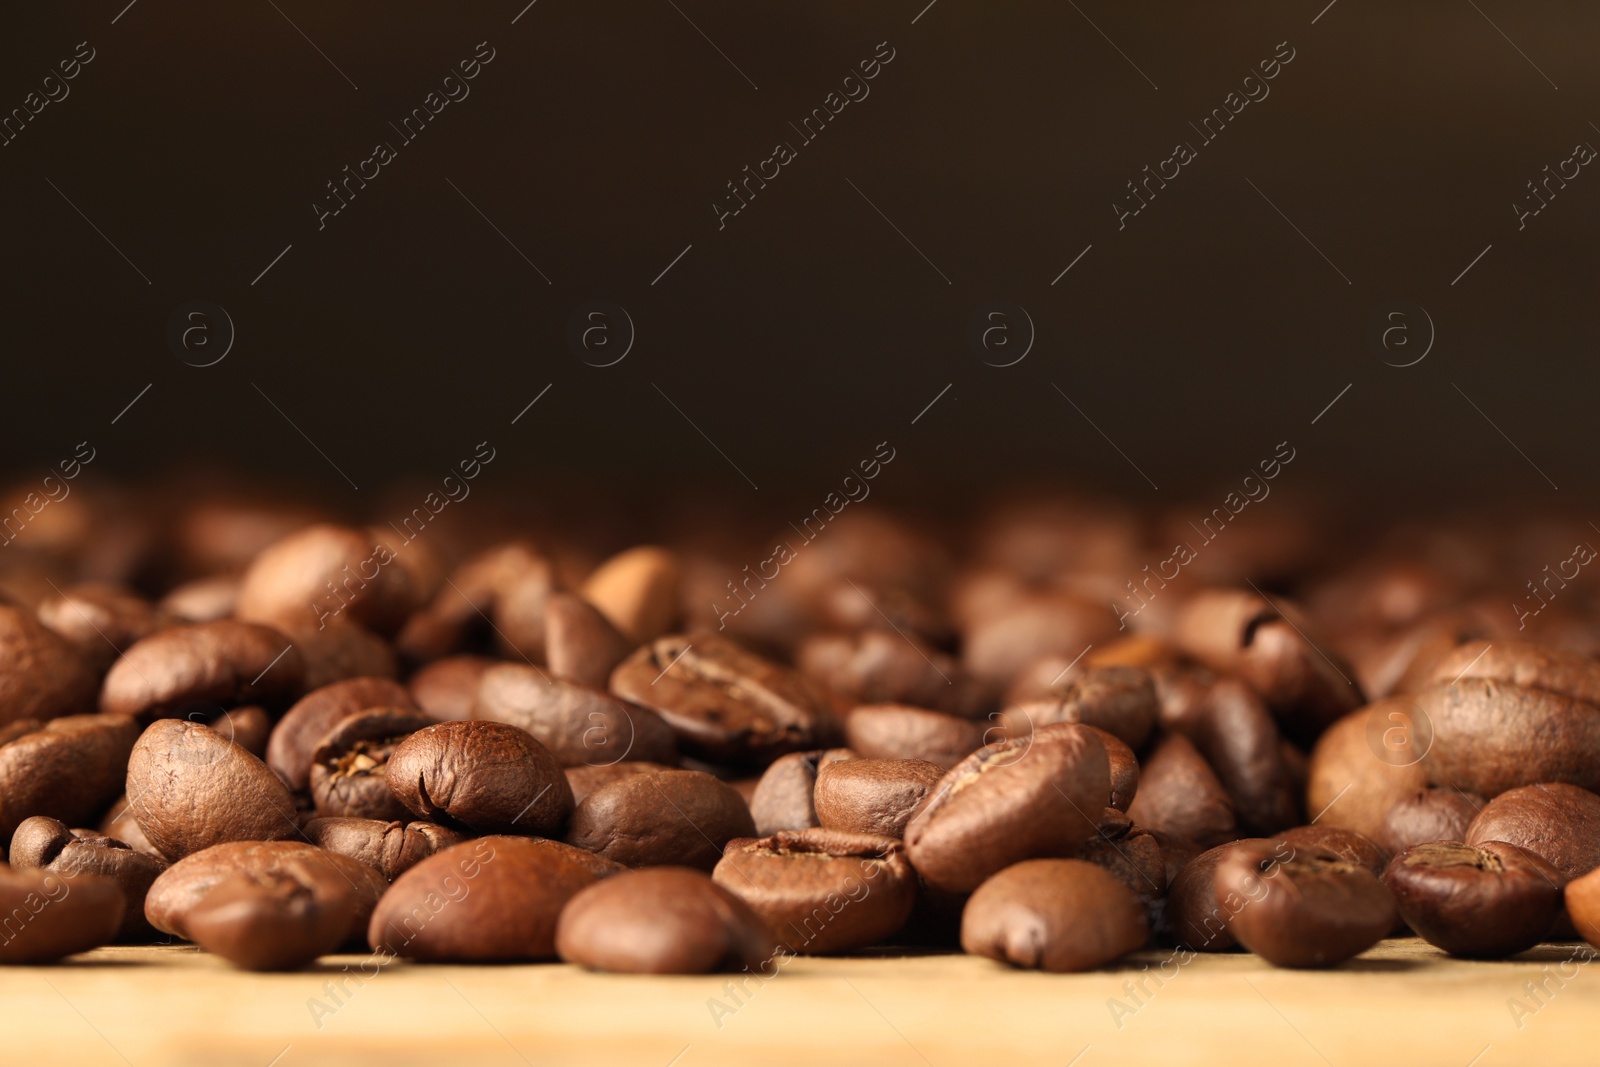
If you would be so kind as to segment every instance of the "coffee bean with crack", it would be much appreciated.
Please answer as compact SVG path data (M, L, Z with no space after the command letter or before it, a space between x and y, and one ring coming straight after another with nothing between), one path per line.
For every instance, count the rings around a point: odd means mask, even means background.
M797 673L750 652L714 633L662 637L637 650L612 673L611 692L658 713L675 733L685 752L713 763L733 765L764 765L783 753L819 747L834 735L836 728L821 692Z
M433 723L423 712L399 708L371 708L338 722L313 749L310 779L311 792L318 816L393 820L406 818L411 814L388 786L387 765L396 747L410 734Z
M296 807L288 788L261 760L206 726L175 719L159 719L148 727L135 744L128 762L126 788L135 820L150 842L170 861L221 843L236 841L270 841L297 836Z
M123 842L86 830L73 830L60 820L38 815L24 821L10 840L9 861L14 868L40 868L67 875L90 874L109 878L119 886L124 898L123 920L117 936L122 941L147 939L156 933L145 918L144 902L151 884L167 865L156 857L133 849Z
M354 859L379 871L387 880L392 881L420 861L466 839L461 832L435 824L419 821L406 822L344 817L315 818L304 826L306 839L328 851Z
M395 795L416 817L466 828L474 832L559 836L574 808L571 789L555 757L526 731L498 722L454 721L431 725L410 735L397 746L389 758L387 780Z
M287 711L271 733L266 750L266 762L292 789L303 790L308 787L313 750L323 737L342 720L372 707L417 708L410 694L403 686L387 678L353 678L329 684L306 694Z

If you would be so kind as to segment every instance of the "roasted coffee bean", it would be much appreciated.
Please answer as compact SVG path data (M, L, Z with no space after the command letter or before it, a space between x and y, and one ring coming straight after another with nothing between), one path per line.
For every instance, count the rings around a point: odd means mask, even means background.
M641 546L627 550L601 564L585 581L581 590L583 599L594 606L634 645L652 642L666 634L680 617L681 566L675 554L659 547Z
M1167 888L1165 856L1155 836L1133 823L1125 813L1113 807L1105 807L1102 812L1095 834L1080 848L1074 857L1096 864L1114 875L1134 893L1151 917L1158 916Z
M392 646L382 637L353 622L342 619L332 620L320 627L308 625L296 619L293 626L286 619L277 626L293 643L305 666L303 693L349 679L369 677L392 679L398 677L398 658Z
M439 723L413 733L398 745L389 758L387 778L393 792L411 812L425 820L463 826L477 833L560 834L573 810L572 792L557 761L545 747L523 730L502 723L470 721Z
M1418 844L1396 855L1383 877L1395 900L1402 919L1423 939L1451 954L1471 958L1504 958L1533 947L1548 936L1561 912L1566 877L1544 859L1516 845L1491 840L1475 847L1455 840Z
M1391 808L1428 784L1427 773L1421 762L1433 742L1433 732L1417 712L1415 699L1408 696L1381 700L1340 720L1319 738L1310 758L1306 804L1310 812L1321 812L1318 823L1351 829L1380 840L1381 828Z
M962 644L962 668L999 690L1038 659L1057 653L1075 655L1088 645L1100 642L1116 631L1116 618L1103 604L1062 592L1029 592L1012 601L1005 610L978 620L964 629Z
M542 658L542 615L529 619L530 595L541 588L547 593L554 583L552 563L527 541L509 541L489 548L462 562L425 608L412 615L395 639L399 650L413 662L427 662L479 643L489 636L504 644L509 643L493 633L494 626L507 621L519 630L516 642L525 646L524 655ZM521 595L516 619L495 619L500 595L515 587ZM530 622L541 630L531 635L522 629ZM525 583L520 580L531 573L534 580Z
M219 574L186 582L172 589L159 602L159 609L178 621L191 623L216 621L232 617L235 610L240 580L236 575Z
M63 874L48 870L8 868L0 864L0 916L5 916L5 936L0 939L0 965L46 963L111 942L119 934L125 905L122 891L113 880L93 874Z
M0 728L17 721L52 719L93 710L98 676L92 665L72 642L45 626L31 610L0 601L0 689Z
M188 939L187 918L215 885L239 875L264 884L285 876L305 886L330 910L349 911L349 927L343 940L358 939L365 933L367 918L389 886L378 871L362 863L300 841L245 841L220 844L190 855L168 867L153 883L146 897L145 916L157 930Z
M1091 836L1110 792L1108 763L1103 745L1089 729L1069 723L1041 728L1029 737L984 747L954 766L936 785L906 827L905 842L909 859L929 885L951 892L969 892L999 870L1024 859L1070 855Z
M472 962L549 959L555 956L555 928L561 911L577 892L623 868L560 842L504 836L491 836L467 841L430 856L401 874L380 901L368 925L368 939L375 950L415 960Z
M1379 843L1355 831L1331 826L1307 825L1289 829L1277 835L1277 839L1287 841L1297 848L1322 848L1336 853L1345 859L1363 867L1382 879L1391 859L1391 853Z
M1049 698L1009 706L1001 714L1008 736L1020 736L1042 726L1064 722L1081 723L1099 728L1117 737L1132 749L1142 748L1150 737L1159 716L1159 702L1153 678L1149 672L1138 667L1111 666L1087 669L1073 677Z
M356 905L349 898L322 899L311 887L284 873L254 877L236 873L217 882L195 905L185 918L189 937L201 946L246 971L278 971L298 969L339 947L349 933Z
M1487 679L1510 685L1546 690L1600 708L1600 663L1589 656L1544 645L1497 638L1493 641L1473 641L1460 645L1436 665L1431 679L1435 685L1446 685L1465 679Z
M124 649L159 629L175 623L175 619L128 589L104 583L84 583L68 587L38 606L38 615L42 623L71 642L96 671L104 672Z
M495 643L502 654L528 662L545 659L547 655L546 611L549 599L557 591L557 580L553 562L540 555L524 568L505 575L493 598L492 618Z
M414 702L436 721L456 721L471 718L473 708L476 703L479 682L484 673L499 662L488 657L469 655L455 655L433 661L417 671L407 683Z
M404 551L396 552L390 544L394 535L326 524L307 527L291 534L259 553L245 572L238 596L236 615L240 620L279 623L287 616L297 617L313 628L329 619L353 620L383 636L397 633L410 614L431 598L438 580L424 577L430 567L417 565L427 550L426 539L405 544Z
M124 793L111 803L99 825L99 830L102 835L125 843L136 851L154 856L165 864L165 860L139 827Z
M134 745L128 761L126 789L133 815L144 835L167 860L175 860L224 842L278 840L298 834L295 803L287 787L259 759L207 727L177 719L160 719L150 725Z
M997 735L981 721L903 705L866 705L854 709L845 718L844 729L848 747L863 757L893 759L920 759L949 770Z
M1169 882L1168 904L1165 918L1170 935L1180 944L1196 951L1226 952L1238 946L1231 929L1232 918L1249 902L1236 894L1225 899L1218 893L1214 877L1218 866L1231 850L1240 845L1266 845L1279 862L1293 856L1297 849L1287 841L1264 839L1245 839L1209 849L1190 859Z
M917 895L917 878L897 839L825 829L781 832L758 840L732 842L713 872L715 882L745 902L763 920L785 951L798 954L825 954L853 950L875 944L895 934L910 917Z
M573 792L575 804L580 804L589 794L602 787L631 776L677 769L669 765L644 761L626 761L592 766L585 765L564 768L564 773Z
M717 763L762 765L787 752L811 749L829 740L835 727L821 694L802 676L745 650L714 633L661 637L636 651L613 672L610 689L619 696L657 712L672 729L686 753Z
M1231 799L1205 759L1186 738L1173 733L1158 743L1140 770L1138 790L1127 810L1132 821L1153 831L1191 840L1202 845L1212 845L1237 837L1237 823Z
M1564 891L1565 907L1570 920L1578 935L1593 946L1600 947L1600 869L1571 880L1566 885Z
M282 707L303 690L304 660L282 632L252 623L229 620L176 626L160 630L128 647L107 674L100 695L100 711L149 718L168 715L184 715L194 708L248 704Z
M711 872L722 855L722 848L733 838L755 837L755 827L745 802L732 787L704 772L677 770L630 776L591 792L574 811L566 841L629 867L660 866L687 866Z
M1438 841L1464 841L1469 826L1486 804L1486 800L1480 796L1451 789L1428 788L1416 791L1398 801L1383 819L1374 840L1393 855L1417 844Z
M758 836L768 836L782 830L803 830L819 825L814 799L816 781L823 765L855 758L849 749L832 749L787 754L774 761L761 776L748 802Z
M634 650L635 644L621 633L600 610L574 593L556 592L549 596L544 605L545 653L550 670L555 676L589 687L606 688L613 670Z
M1353 669L1329 659L1325 642L1314 642L1307 634L1313 629L1300 612L1283 601L1270 602L1259 594L1240 590L1207 590L1188 598L1177 611L1172 639L1180 649L1218 673L1236 675L1250 685L1281 718L1289 735L1309 741L1342 716L1366 703L1360 691L1349 678Z
M1199 711L1187 725L1179 727L1207 760L1231 798L1241 830L1254 835L1268 834L1293 826L1302 820L1298 790L1285 760L1280 733L1264 701L1241 680L1221 677L1212 685Z
M144 900L151 884L167 865L160 859L134 850L124 843L86 830L73 831L60 821L43 815L24 820L11 839L9 861L14 868L43 868L65 875L89 874L109 878L119 886L125 901L122 923L117 936L123 941L147 938L154 933L144 916Z
M913 813L946 772L936 764L920 760L855 759L818 765L813 803L818 824L830 830L873 835L894 839L902 838Z
M388 821L405 819L410 814L388 785L387 764L396 747L408 735L433 723L423 712L397 708L370 708L340 721L324 736L313 751L309 784L319 817L348 817Z
M1585 789L1553 781L1510 790L1489 801L1469 825L1464 839L1468 845L1482 845L1488 842L1506 842L1524 848L1551 863L1571 880L1600 867L1600 797Z
M1227 852L1215 868L1214 885L1218 901L1241 900L1240 906L1232 916L1230 929L1240 944L1278 967L1326 967L1335 965L1373 946L1395 926L1395 902L1381 880L1366 868L1324 848L1290 846L1294 853L1287 859L1280 858L1277 841L1241 845Z
M1154 831L1145 831L1154 839L1161 851L1165 877L1165 885L1170 889L1186 865L1207 850L1202 846L1189 839Z
M602 765L627 759L667 763L675 762L677 753L673 732L655 713L588 686L549 675L529 665L508 663L493 667L482 675L472 718L504 723L520 728L539 740L563 766Z
M961 945L965 951L1020 967L1059 973L1085 971L1104 966L1143 946L1149 934L1145 910L1125 883L1095 864L1073 859L1033 859L1005 868L979 886L965 905L961 925Z
M1106 731L1090 726L1106 749L1110 771L1111 791L1108 805L1126 813L1137 793L1141 772L1138 759L1134 751L1119 738Z
M206 724L221 735L231 740L258 758L264 759L273 724L272 720L266 710L255 704L227 710Z
M389 881L432 854L466 840L459 832L435 824L417 821L407 823L369 819L336 817L313 819L304 826L304 834L310 842L330 852L349 857L376 869Z
M394 707L412 709L416 706L407 690L392 680L381 678L353 678L328 685L310 692L293 705L275 727L268 742L266 762L292 789L305 790L309 784L313 751L322 738L342 720L372 707Z
M701 974L724 970L760 968L769 979L778 973L775 957L778 950L761 918L743 901L698 870L674 867L658 867L622 873L582 889L562 911L556 933L556 947L561 959L593 970L645 974Z
M903 704L969 716L981 710L974 688L967 684L955 659L915 639L905 638L889 631L875 629L849 634L826 634L809 637L796 652L796 663L800 671L823 686L835 697L836 706L841 712L861 704Z
M1553 691L1522 687L1493 679L1465 678L1453 684L1434 687L1416 696L1416 703L1431 722L1433 741L1423 761L1432 784L1471 791L1490 797L1515 788L1541 782L1565 782L1591 790L1600 790L1600 707Z
M22 720L0 729L0 841L8 840L23 820L34 815L47 815L72 825L84 825L97 816L121 789L131 751L140 733L137 723L121 715L82 715L56 719L43 724Z

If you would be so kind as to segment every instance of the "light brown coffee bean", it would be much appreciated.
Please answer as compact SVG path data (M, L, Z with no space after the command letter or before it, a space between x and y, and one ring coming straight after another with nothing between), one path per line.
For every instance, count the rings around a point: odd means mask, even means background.
M846 634L820 634L807 638L796 653L796 663L801 672L825 687L835 697L835 707L842 711L862 704L903 704L972 717L983 710L972 686L966 683L956 659L922 642L883 630L868 630Z
M98 675L73 643L42 624L34 612L16 605L0 602L0 669L0 728L17 721L43 721L61 716L93 711Z
M1002 731L993 731L982 722L926 709L899 705L864 705L853 710L845 718L844 731L849 748L865 758L920 759L948 769L991 740L995 740Z
M575 804L581 804L584 798L596 790L612 783L634 775L660 772L679 768L664 764L642 761L624 761L611 764L570 767L562 769L573 792Z
M866 834L893 839L901 839L912 815L946 772L937 765L923 760L855 759L818 765L814 797L816 817L821 826L831 830Z
M1553 781L1510 790L1489 801L1468 826L1464 841L1470 846L1495 841L1517 845L1545 859L1569 878L1576 878L1600 866L1600 796L1579 787Z
M1092 668L1080 672L1048 697L1009 706L1000 714L1008 736L1020 736L1042 726L1063 722L1081 723L1105 730L1135 750L1143 747L1150 737L1159 716L1159 702L1153 678L1149 672L1137 667L1111 666Z
M1393 854L1419 844L1437 841L1460 841L1465 839L1468 827L1487 803L1484 797L1456 790L1427 788L1417 791L1397 802L1383 819L1375 839L1383 847Z
M1491 798L1508 790L1540 782L1566 782L1591 790L1600 790L1600 708L1552 691L1522 687L1492 679L1466 678L1454 684L1435 687L1417 695L1416 702L1431 723L1433 742L1423 761L1431 784L1471 791Z
M668 550L652 546L639 546L620 553L602 564L585 581L581 590L582 599L595 606L634 645L653 641L667 633L680 617L681 566L676 555Z
M414 702L436 721L455 721L469 719L476 701L481 676L500 661L487 657L471 655L454 655L433 661L420 669L409 680L407 684Z
M1486 679L1510 685L1547 690L1600 708L1600 663L1587 655L1529 642L1497 638L1492 641L1478 640L1462 644L1438 662L1430 677L1434 685L1447 685L1465 679Z
M258 554L245 572L237 598L237 619L281 624L286 616L300 616L313 629L329 619L346 618L387 636L398 632L410 614L427 602L434 592L410 561L427 550L425 541L412 542L398 553L390 543L394 535L326 524L307 527L287 536Z
M1417 711L1414 698L1407 696L1383 699L1342 719L1320 737L1310 757L1306 803L1309 812L1320 812L1319 824L1348 828L1378 840L1384 821L1393 806L1427 785L1427 772L1421 762L1433 742L1434 732Z
M546 658L551 674L585 686L603 689L607 686L612 672L634 649L635 644L620 632L600 610L576 594L557 592L549 595L544 607L544 621Z
M183 716L194 708L248 704L282 707L301 693L305 664L287 636L279 631L252 623L229 620L176 626L160 630L128 647L107 674L99 697L102 712L149 718L170 715Z
M745 903L700 871L675 867L658 867L622 873L582 889L562 911L556 933L556 949L563 960L592 970L644 974L702 974L722 970L767 968L776 976L775 955L778 951L762 920Z
M81 583L66 588L38 606L38 615L42 623L71 642L98 672L107 670L123 649L163 627L174 624L177 620L127 588L106 583Z
M59 718L43 724L23 720L11 723L0 734L0 841L7 840L25 818L37 815L51 816L71 825L89 823L121 790L130 754L139 735L138 723L122 715L84 715Z
M732 787L700 771L677 770L627 777L591 792L574 812L566 839L569 843L630 867L659 866L688 866L711 872L721 857L723 847L734 838L755 837L755 827L745 802Z
M1084 971L1101 967L1143 946L1149 934L1145 910L1125 883L1097 865L1075 859L1033 859L1005 868L979 886L965 905L961 927L961 943L964 951L1020 967L1059 973Z
M526 664L503 663L482 674L472 718L515 725L540 741L563 766L600 765L631 759L648 762L675 763L678 754L673 732L654 712L585 685L555 677Z
M788 754L777 759L763 772L748 801L758 836L768 836L783 830L803 830L819 825L814 802L815 784L821 768L824 764L855 758L849 749L832 749Z

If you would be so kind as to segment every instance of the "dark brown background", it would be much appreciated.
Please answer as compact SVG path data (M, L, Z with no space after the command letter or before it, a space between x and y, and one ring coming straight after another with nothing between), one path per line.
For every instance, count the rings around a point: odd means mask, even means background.
M1600 176L1589 167L1520 233L1511 206L1531 177L1599 137L1593 4L1371 3L1297 3L1000 5L948 0L886 3L538 2L511 25L525 0L472 4L140 1L94 2L7 12L0 38L0 108L11 109L84 39L98 56L0 157L7 356L2 448L8 473L30 479L86 438L99 450L95 473L145 477L204 460L264 470L347 504L358 500L333 463L367 494L401 476L441 474L485 438L499 453L481 488L520 493L609 482L626 494L709 486L755 507L814 502L884 439L899 455L877 487L887 496L946 495L1037 475L1166 503L1233 483L1285 438L1299 451L1287 478L1382 503L1438 496L1525 497L1579 508L1594 483L1594 251ZM710 204L744 164L755 162L882 40L897 58L745 212L719 233ZM1110 203L1283 40L1297 57L1145 212L1119 233ZM497 58L343 213L318 232L311 202L483 40ZM214 368L187 367L166 347L167 316L190 297L224 305L239 331L232 353ZM583 365L564 340L571 310L596 297L626 306L639 333L629 358L606 370ZM1017 367L986 367L966 345L967 318L991 298L1022 304L1038 326L1037 345ZM1439 336L1429 358L1409 369L1385 367L1367 339L1369 320L1396 299L1426 307ZM548 285L448 184L453 181L552 280ZM1154 482L1152 487L1051 385L1059 386ZM54 182L138 267L130 267L48 183ZM848 183L854 182L938 267L931 267ZM664 392L727 454L727 461L660 395ZM513 427L509 420L549 382L552 390ZM109 422L147 382L154 386L114 427ZM1265 194L1338 268L1331 266L1260 195ZM289 243L293 249L254 287L250 281ZM914 427L910 422L948 382L954 386ZM1310 421L1349 382L1354 386L1314 427ZM1094 247L1057 285L1049 283L1089 243ZM654 286L649 283L689 243L693 249Z

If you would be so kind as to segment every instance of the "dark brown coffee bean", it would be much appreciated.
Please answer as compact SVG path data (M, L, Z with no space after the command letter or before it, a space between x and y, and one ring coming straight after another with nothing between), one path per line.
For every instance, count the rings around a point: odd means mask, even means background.
M1468 827L1487 803L1484 797L1451 789L1428 788L1416 791L1395 804L1384 818L1375 840L1393 855L1415 845L1437 841L1465 841Z
M370 708L340 721L324 736L313 751L309 785L319 817L348 817L388 821L406 819L410 814L390 788L387 779L388 762L399 743L410 734L433 723L423 712L399 708Z
M601 564L585 581L581 590L583 599L597 608L634 645L652 642L668 632L680 617L681 566L674 552L652 546L640 546L625 551Z
M1285 760L1280 732L1264 701L1252 689L1236 678L1220 678L1213 684L1193 720L1179 727L1207 760L1231 798L1241 830L1254 835L1269 834L1295 825L1302 820L1298 790Z
M592 970L649 974L701 974L715 971L764 967L778 950L760 917L748 905L700 871L669 866L624 872L581 890L562 911L556 935L556 947L562 959Z
M312 888L286 874L253 877L237 872L219 881L191 909L185 919L189 937L202 947L242 969L253 971L283 971L300 969L322 955L336 950L349 934L355 905L347 898L321 899Z
M1600 790L1600 708L1552 691L1522 687L1492 679L1465 678L1455 684L1439 686L1417 695L1416 702L1431 723L1433 742L1423 762L1432 784L1471 791L1490 797L1515 788L1541 782L1566 782L1591 790Z
M1231 931L1232 919L1248 901L1237 895L1223 901L1216 889L1214 873L1224 857L1238 845L1268 845L1279 861L1295 855L1296 848L1286 841L1263 839L1245 839L1209 849L1190 859L1170 881L1166 922L1169 933L1179 944L1197 951L1229 951L1239 944Z
M310 842L330 852L349 857L379 871L387 881L392 881L406 870L434 853L464 841L464 836L455 830L425 822L380 821L369 818L315 818L305 825L304 834Z
M787 754L774 761L761 776L748 802L758 836L769 836L782 830L802 830L817 826L819 822L814 801L815 784L821 768L825 764L855 758L849 749L831 749Z
M128 647L106 675L99 700L102 712L149 718L168 715L185 716L192 708L254 704L281 708L302 691L305 663L284 633L258 624L228 620L177 626L158 631Z
M1188 839L1203 845L1213 845L1237 836L1237 824L1231 799L1205 759L1185 737L1173 733L1158 743L1141 769L1137 794L1128 808L1128 814L1133 821L1153 831Z
M17 721L44 720L93 710L98 674L73 643L42 624L33 611L7 602L0 604L0 668L0 727Z
M150 725L134 744L128 763L126 788L135 819L148 840L170 861L224 842L277 840L297 835L295 803L284 783L260 760L205 726L177 719L160 719Z
M1600 869L1569 881L1564 888L1565 907L1571 923L1579 936L1593 946L1600 947Z
M428 662L491 639L508 646L512 642L494 633L494 627L505 621L517 629L516 643L525 647L525 656L543 658L542 617L528 618L534 594L547 593L554 581L552 563L527 541L509 541L489 548L463 561L425 607L413 614L396 637L397 648L413 662ZM516 618L496 617L500 595L514 589L520 594ZM530 623L539 629L531 634L523 628Z
M409 735L390 755L387 777L394 794L417 816L426 820L464 826L476 833L560 834L573 810L572 792L554 756L526 731L501 723L471 721L438 723Z
M591 766L564 767L564 773L573 792L575 804L580 804L590 793L611 783L635 775L661 772L678 768L662 764L644 761L622 761L617 763Z
M9 861L14 868L43 868L65 875L91 874L109 878L119 886L124 898L123 920L117 936L122 941L149 938L154 932L144 917L144 900L151 884L167 865L160 859L134 850L124 843L87 830L72 831L64 822L43 815L24 820L11 839Z
M1421 761L1433 742L1433 731L1417 711L1415 698L1406 696L1382 700L1343 718L1320 737L1310 757L1306 802L1308 811L1318 813L1317 823L1351 829L1377 840L1389 811L1398 803L1429 784Z
M1062 973L1085 971L1101 967L1143 946L1149 934L1145 911L1131 890L1114 875L1092 863L1071 859L1032 859L1008 867L981 884L966 903L960 929L963 950L1019 967Z
M492 619L495 642L502 654L527 662L542 661L547 657L546 611L549 598L557 591L557 580L553 562L542 556L531 561L529 566L504 576L493 597Z
M616 628L598 609L576 594L559 592L551 594L545 602L544 617L546 660L554 676L589 687L606 688L613 670L633 651L635 645Z
M436 721L456 721L469 719L477 699L479 681L484 673L500 661L486 657L471 655L455 655L436 660L419 669L407 682L413 701Z
M755 827L745 802L732 787L706 773L695 771L668 771L660 773L630 776L591 792L574 812L566 839L570 843L630 867L659 866L688 866L711 872L722 855L722 849L731 839L755 836Z
M1280 860L1277 841L1237 847L1224 854L1213 877L1216 896L1225 905L1234 898L1243 901L1232 917L1230 929L1240 944L1278 967L1331 967L1371 947L1390 932L1396 921L1395 902L1381 880L1369 870L1324 848L1291 846L1293 855Z
M282 624L286 616L300 617L312 629L336 618L356 622L382 635L396 634L411 613L421 607L434 591L411 561L427 550L425 541L411 542L398 551L390 544L394 536L335 525L316 525L292 533L257 555L245 573L238 593L237 619Z
M1451 954L1471 958L1502 958L1520 953L1547 938L1561 912L1566 877L1542 858L1515 845L1491 841L1475 847L1454 840L1415 845L1395 856L1383 879L1395 899L1401 918L1422 938Z
M936 764L920 760L855 759L818 766L814 799L818 824L830 830L874 835L894 839L902 838L911 816L946 772Z
M807 638L795 656L800 671L823 686L835 697L835 705L842 711L863 704L903 704L970 716L981 711L972 686L967 684L955 659L919 641L884 630L870 630L848 634L824 634Z
M305 886L331 910L348 911L351 921L344 940L358 939L365 933L367 919L389 885L378 871L362 863L300 841L240 841L217 845L190 855L168 867L151 886L146 898L145 915L157 930L188 939L187 918L215 885L239 875L264 883L285 876Z
M610 687L615 694L657 712L673 730L685 752L713 762L735 765L764 764L787 752L811 749L829 740L835 726L820 693L798 674L758 656L713 633L658 638L634 653L614 671Z
M762 919L784 949L790 953L823 954L848 951L875 944L895 934L909 919L917 895L917 877L897 840L878 836L822 829L783 832L757 840L732 842L713 872L714 881L749 905Z
M381 678L354 678L324 686L307 694L292 706L274 728L267 746L266 763L294 790L305 790L309 785L313 750L323 737L342 720L372 707L415 708L414 704L406 689L392 680Z
M357 624L341 618L327 621L321 628L302 624L291 625L289 620L280 620L278 627L293 643L306 666L302 693L353 678L397 678L399 673L398 659L394 649L384 638Z
M1134 751L1119 738L1106 731L1090 726L1106 749L1110 771L1111 791L1108 805L1126 813L1137 793L1141 772L1139 761Z
M1589 656L1544 645L1497 638L1493 642L1478 640L1460 645L1436 665L1431 680L1436 685L1446 685L1465 679L1488 679L1509 685L1547 690L1600 708L1600 663Z
M1283 720L1286 732L1305 741L1314 738L1333 722L1366 703L1363 695L1351 679L1352 668L1329 659L1328 643L1307 637L1312 627L1297 609L1280 599L1272 603L1258 594L1241 590L1207 590L1188 598L1179 609L1172 636L1178 648L1220 674L1234 674L1250 685Z
M121 715L82 715L56 719L42 725L36 722L20 721L9 724L10 739L0 733L0 841L9 839L23 819L44 814L72 825L88 824L121 791L130 753L140 733L137 723Z
M268 742L274 724L266 710L256 705L248 705L226 711L208 723L219 734L233 741L258 758L264 759Z
M1547 860L1571 880L1600 867L1600 797L1585 789L1553 781L1510 790L1489 801L1469 825L1464 840L1468 845L1482 845L1490 841L1515 844Z
M1125 813L1113 807L1105 807L1094 834L1073 857L1096 864L1115 876L1134 893L1152 919L1158 916L1167 888L1165 856L1155 836L1133 823Z
M108 807L104 818L100 821L99 830L102 835L125 843L136 851L154 856L165 863L165 859L139 828L125 794L118 796Z
M473 718L510 724L528 732L548 748L563 766L602 765L628 759L650 762L675 763L676 744L672 730L655 713L585 685L553 677L529 665L506 663L489 669L481 678Z
M124 648L177 620L126 588L102 583L84 583L68 587L39 605L38 614L42 623L71 642L97 671L106 671Z
M848 746L862 757L893 759L920 759L948 769L995 737L984 722L903 705L864 705L853 710L845 718L844 729Z
M555 931L560 912L578 891L622 868L559 842L504 836L490 836L458 844L425 859L399 876L379 903L368 925L368 939L375 950L415 960L472 962L549 959L555 956Z
M1029 737L987 746L963 760L940 780L906 827L907 856L929 885L951 892L970 891L999 870L1025 859L1073 854L1092 834L1110 791L1108 763L1103 745L1089 729L1068 723L1042 728Z
M0 916L5 917L0 933L0 965L46 963L111 942L120 930L125 905L122 892L113 880L92 874L70 875L47 870L0 867Z
M1134 749L1142 748L1148 740L1158 719L1159 703L1153 678L1149 672L1138 667L1111 666L1088 669L1071 678L1048 698L1010 706L1001 713L1008 736L1020 736L1042 726L1063 722L1081 723L1103 729Z
M1370 838L1351 830L1330 826L1306 825L1284 831L1276 837L1297 847L1322 848L1336 853L1345 859L1364 867L1382 879L1391 859L1391 853L1384 847Z

